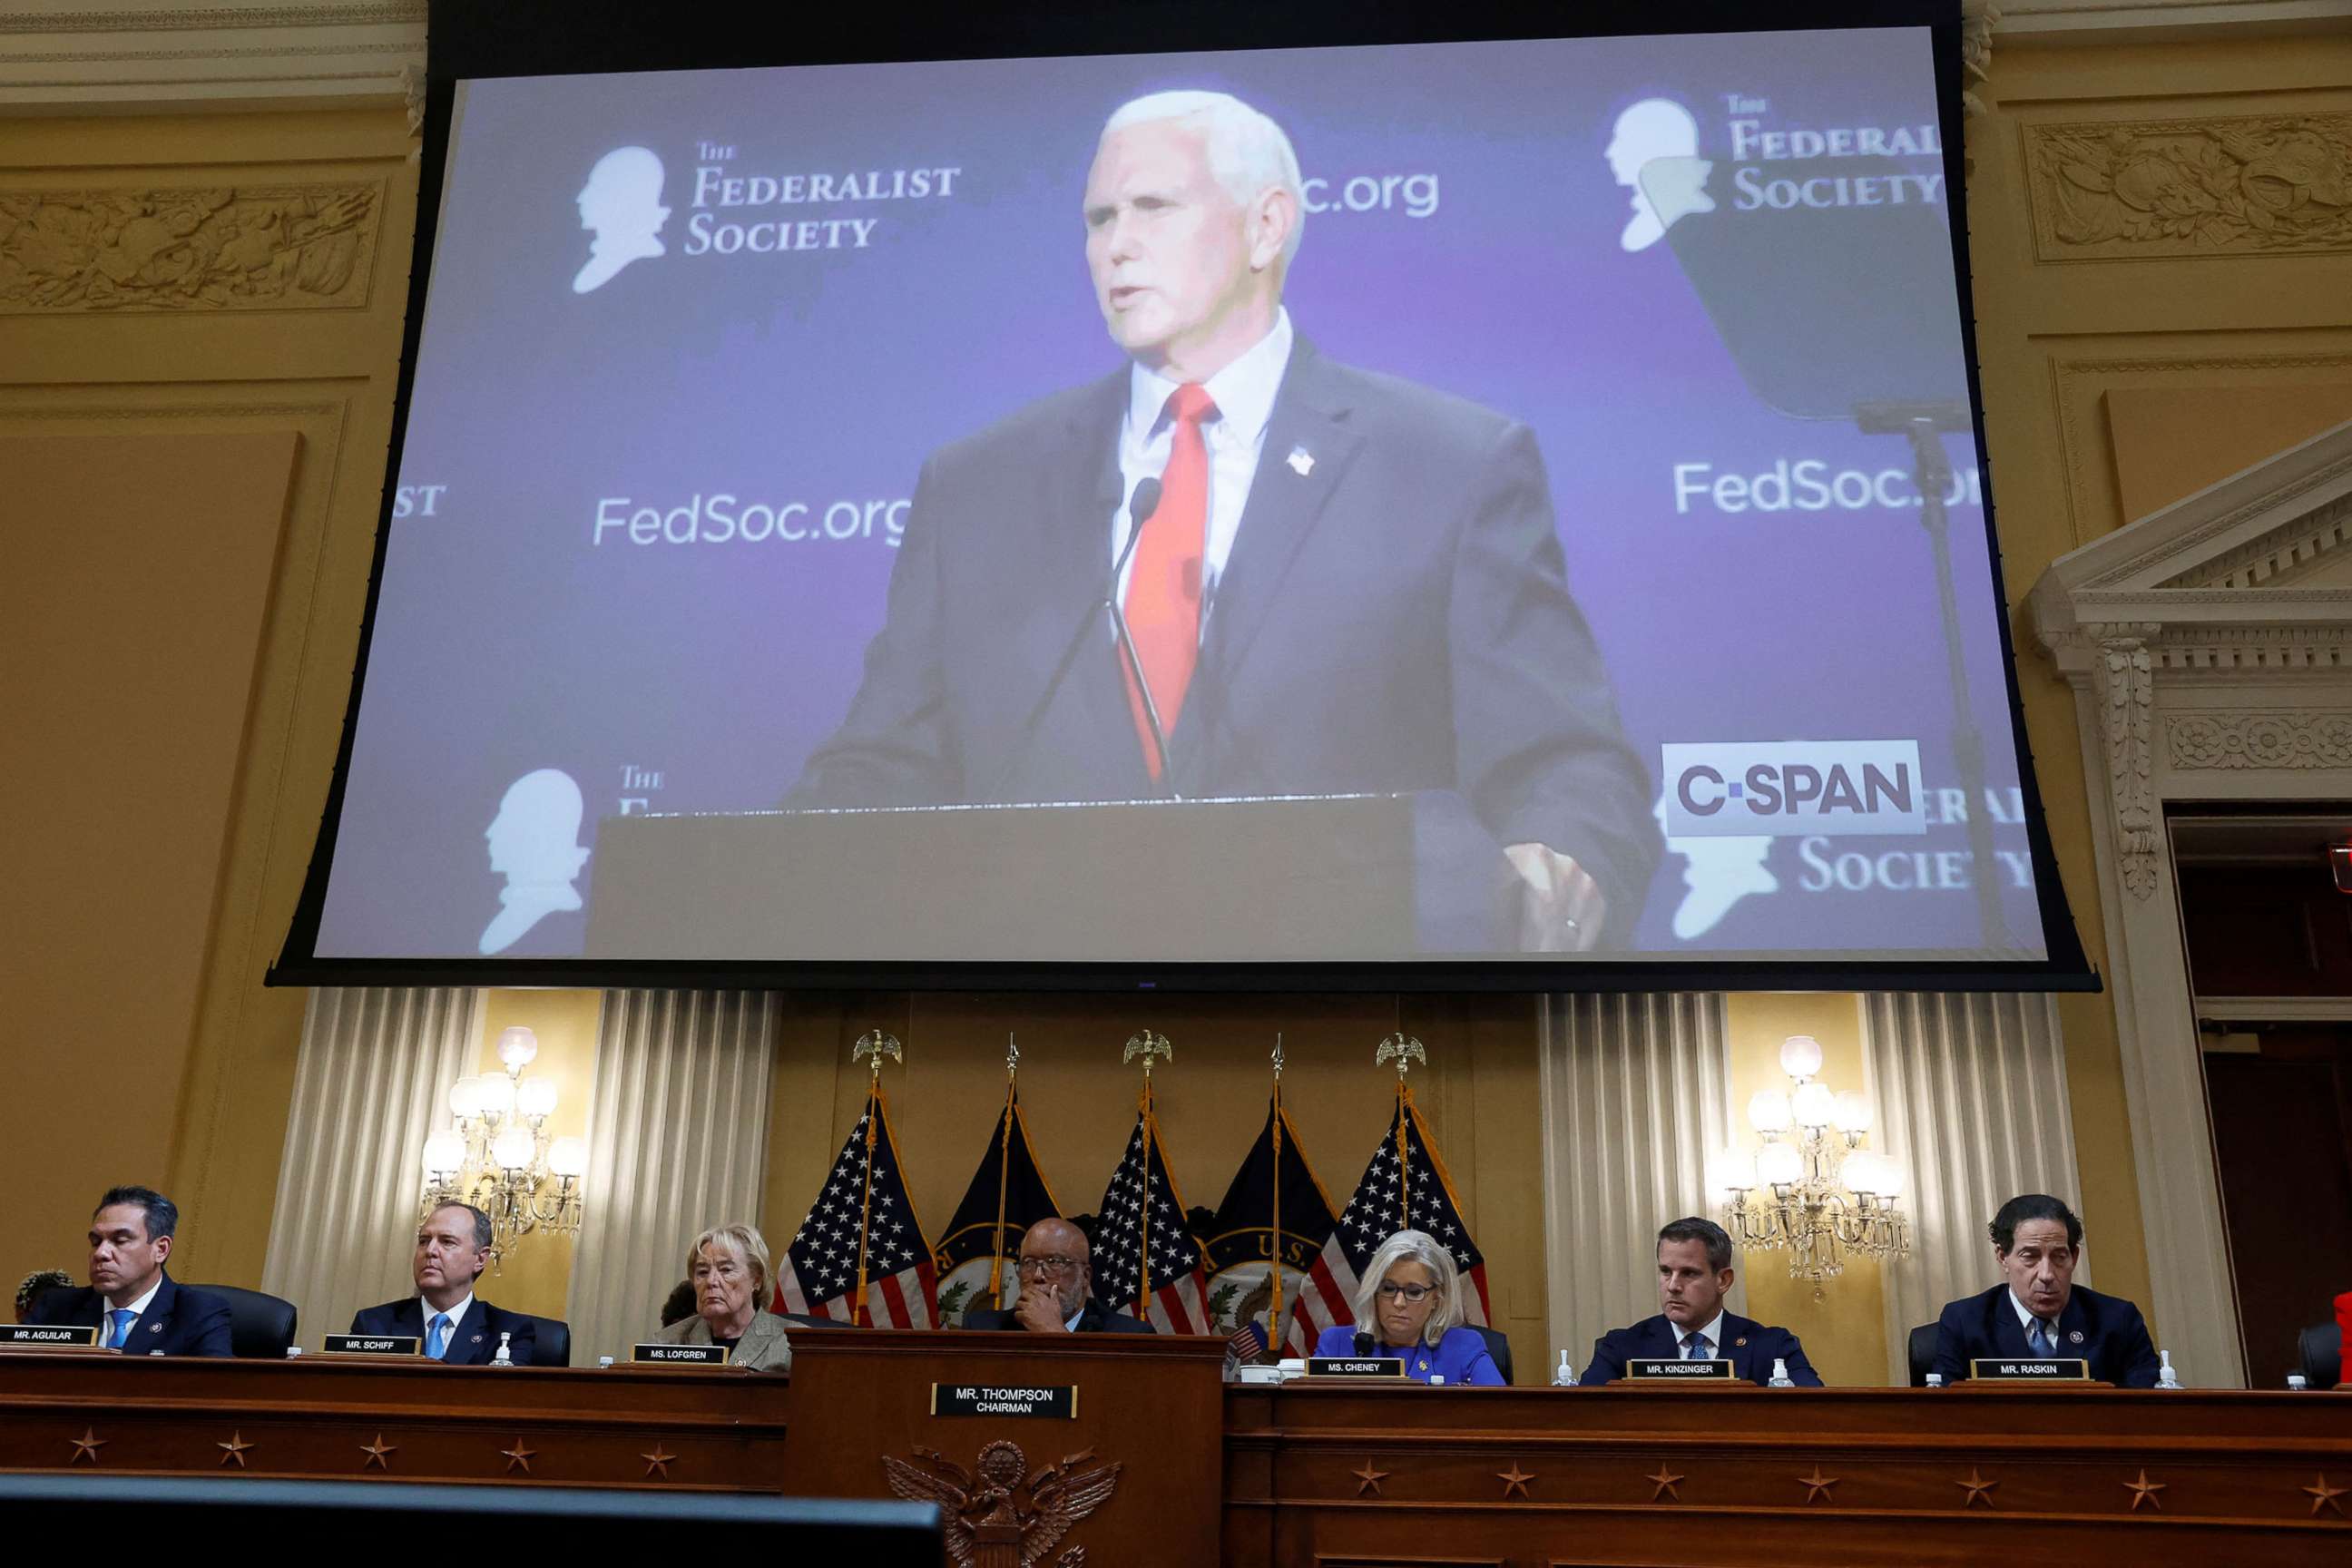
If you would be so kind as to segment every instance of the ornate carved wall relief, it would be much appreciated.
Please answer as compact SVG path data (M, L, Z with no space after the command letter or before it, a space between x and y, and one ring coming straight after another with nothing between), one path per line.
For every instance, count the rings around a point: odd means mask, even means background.
M354 309L365 306L385 195L381 182L97 191L0 190L0 313L314 308Z
M2037 255L2042 261L2284 254L2352 248L2352 112L2158 121L2028 125L2024 133Z
M2352 768L2352 713L2278 710L2172 715L2165 722L2168 762L2174 769L2293 769Z

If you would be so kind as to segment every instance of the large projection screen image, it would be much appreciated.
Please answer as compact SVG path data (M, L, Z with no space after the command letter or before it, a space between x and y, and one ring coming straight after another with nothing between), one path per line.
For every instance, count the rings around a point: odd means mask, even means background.
M779 964L1983 963L2048 965L2063 915L2020 746L1972 398L1931 29L1869 28L480 78L456 83L411 389L346 757L291 960Z

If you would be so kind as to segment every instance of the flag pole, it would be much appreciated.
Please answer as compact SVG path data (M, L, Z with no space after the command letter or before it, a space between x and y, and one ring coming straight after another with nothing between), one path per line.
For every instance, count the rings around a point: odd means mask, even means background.
M1001 1138L999 1187L989 1292L991 1301L1001 1308L1002 1269L1005 1246L1005 1219L1009 1177L1009 1150L1013 1117L1019 1053L1014 1037L1009 1031L1006 1060L1007 1093Z
M1274 1110L1272 1123L1273 1187L1272 1215L1273 1226L1270 1272L1273 1290L1268 1321L1268 1346L1276 1346L1283 1314L1283 1300L1281 1205L1282 1183L1280 1173L1283 1116L1281 1096L1282 1076L1285 1060L1282 1034L1277 1033L1277 1041L1272 1057Z
M1156 1125L1152 1112L1151 1079L1154 1057L1166 1057L1172 1060L1172 1047L1167 1038L1147 1028L1127 1041L1122 1060L1129 1063L1139 1054L1143 1060L1143 1082L1139 1110L1143 1138L1142 1164L1144 1189L1140 1202L1142 1219L1139 1256L1139 1286L1134 1311L1138 1320L1146 1319L1150 1293L1150 1237L1151 1199L1150 1185L1151 1154L1156 1142Z
M903 1063L903 1047L898 1039L877 1028L861 1037L853 1047L853 1062L870 1058L871 1066L866 1112L857 1258L856 1294L853 1310L852 1326L872 1326L867 1301L868 1246L871 1204L872 1165L878 1141L878 1123L883 1111L879 1078L882 1059L886 1055Z
M1406 1079L1411 1062L1417 1060L1426 1065L1426 1051L1421 1041L1400 1031L1382 1038L1376 1047L1375 1065L1395 1061L1397 1076L1396 1122L1401 1197L1400 1228L1411 1228L1409 1143L1410 1131L1410 1092Z

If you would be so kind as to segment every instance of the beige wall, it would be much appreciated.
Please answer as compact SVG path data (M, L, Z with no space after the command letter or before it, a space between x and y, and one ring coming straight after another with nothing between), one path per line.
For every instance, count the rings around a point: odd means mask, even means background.
M531 1027L538 1040L539 1054L523 1076L551 1079L558 1091L557 1108L544 1127L548 1137L585 1136L593 1082L602 992L590 990L499 989L487 994L473 1072L504 1072L496 1049L500 1033L511 1025ZM570 1237L537 1234L525 1237L482 1286L482 1293L505 1309L559 1319L563 1317L575 1244Z

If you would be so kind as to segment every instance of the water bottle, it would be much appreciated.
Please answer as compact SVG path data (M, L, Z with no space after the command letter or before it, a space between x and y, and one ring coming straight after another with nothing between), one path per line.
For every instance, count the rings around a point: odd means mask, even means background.
M1444 1386L1445 1383L1444 1377L1441 1374L1433 1374L1430 1379L1430 1386Z
M2160 1367L2158 1381L2156 1386L2159 1389L2178 1390L2182 1386L2170 1362L2168 1351L2159 1351Z
M2297 1372L2289 1373L2285 1383L2289 1391L2305 1391L2308 1388L2307 1381L2303 1373Z
M511 1367L515 1364L510 1356L509 1343L511 1336L510 1331L501 1331L499 1342L491 1364L499 1367Z
M598 1358L597 1364L600 1369L609 1368L615 1364L614 1357L608 1355L603 1355Z
M1795 1386L1788 1373L1785 1359L1776 1357L1768 1386L1777 1388L1787 1388Z
M1942 1374L1931 1372L1926 1375L1925 1384L1927 1389L1938 1389L1944 1386L1944 1379Z
M1563 1349L1559 1354L1559 1360L1551 1380L1553 1387L1573 1387L1578 1385L1578 1379L1567 1352Z
M297 1344L289 1344L285 1352L287 1359L291 1360L300 1357L303 1353L302 1346Z

